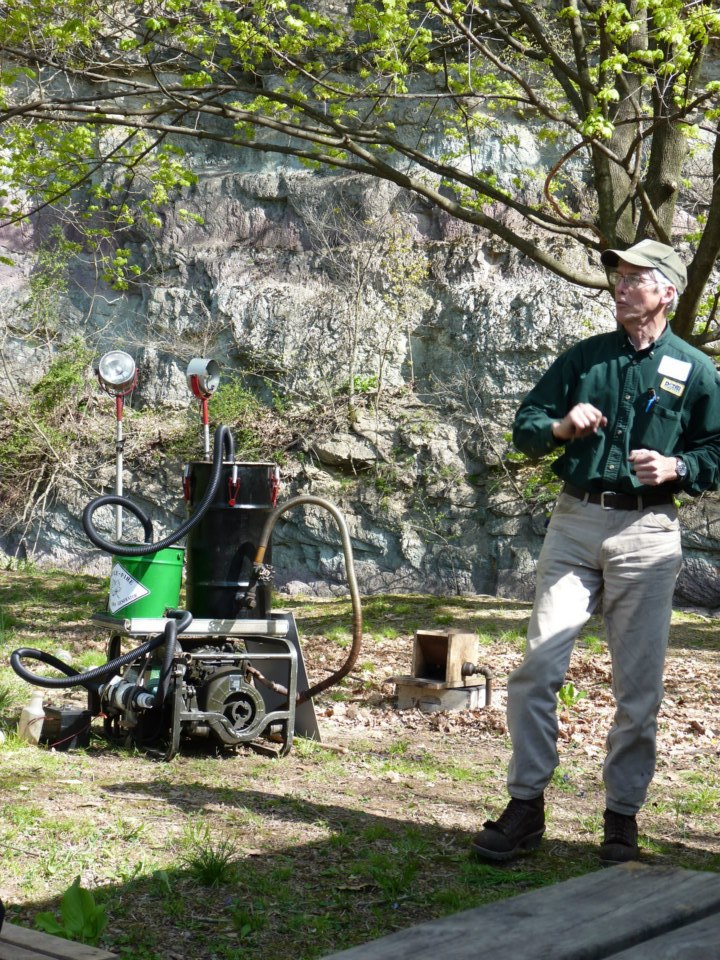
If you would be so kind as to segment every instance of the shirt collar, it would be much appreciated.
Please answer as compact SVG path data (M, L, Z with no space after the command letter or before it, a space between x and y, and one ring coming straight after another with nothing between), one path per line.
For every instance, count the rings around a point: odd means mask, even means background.
M655 350L658 346L663 344L670 336L670 325L666 322L665 327L656 340L652 342L646 347L641 350L636 350L634 346L622 326L618 325L618 332L622 343L629 353L638 356L645 356Z

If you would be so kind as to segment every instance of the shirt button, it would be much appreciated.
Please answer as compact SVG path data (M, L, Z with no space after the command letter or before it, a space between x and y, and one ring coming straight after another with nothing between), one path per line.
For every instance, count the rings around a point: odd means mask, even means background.
M616 432L617 437L622 436L623 432L622 429L618 429Z
M629 394L625 394L624 397L625 400L629 400L631 398Z
M608 469L610 470L614 470L615 468L615 466L613 465L609 465Z

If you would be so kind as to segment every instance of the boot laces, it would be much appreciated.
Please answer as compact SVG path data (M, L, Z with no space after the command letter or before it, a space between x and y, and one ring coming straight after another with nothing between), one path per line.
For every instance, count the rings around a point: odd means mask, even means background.
M540 812L532 802L525 801L515 798L511 798L507 806L496 822L488 822L488 824L506 835L511 834L530 817L535 816Z
M616 843L632 847L636 846L637 840L637 825L635 816L624 815L608 809L605 813L604 817L605 823L605 844Z

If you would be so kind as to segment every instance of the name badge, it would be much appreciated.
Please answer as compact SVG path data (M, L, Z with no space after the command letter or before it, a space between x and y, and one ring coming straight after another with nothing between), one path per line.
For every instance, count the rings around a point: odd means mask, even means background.
M682 396L685 388L683 384L664 376L659 385L660 389L669 393L676 397Z
M686 362L666 355L662 357L658 369L658 373L674 379L683 383L687 381L692 365L690 362Z

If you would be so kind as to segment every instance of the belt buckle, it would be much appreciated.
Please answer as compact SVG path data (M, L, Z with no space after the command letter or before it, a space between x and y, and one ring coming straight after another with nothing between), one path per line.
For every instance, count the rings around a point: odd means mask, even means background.
M615 509L610 505L605 505L605 496L616 496L615 491L609 491L607 490L600 493L600 505L602 509L606 510L610 510Z

